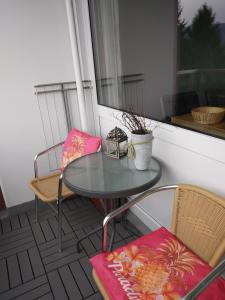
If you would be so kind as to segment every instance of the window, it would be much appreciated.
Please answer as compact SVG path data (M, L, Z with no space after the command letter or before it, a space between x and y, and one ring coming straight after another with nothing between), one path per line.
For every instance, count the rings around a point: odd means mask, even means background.
M168 123L219 137L225 139L225 123L224 119L215 124L201 124L192 118L191 110L203 106L212 107L221 107L221 112L225 106L225 6L221 5L223 1L206 0L172 0L168 1L160 0L89 0L89 5L98 95L99 104L122 110L132 111L152 119Z

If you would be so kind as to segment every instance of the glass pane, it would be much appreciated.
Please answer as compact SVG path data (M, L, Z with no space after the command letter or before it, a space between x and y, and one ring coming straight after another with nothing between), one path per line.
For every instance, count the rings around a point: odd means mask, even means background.
M130 111L146 117L219 137L225 139L225 123L224 119L225 97L225 6L223 0L172 0L168 1L160 0L89 0L89 4L96 76L99 104L126 111ZM197 112L191 112L197 108Z

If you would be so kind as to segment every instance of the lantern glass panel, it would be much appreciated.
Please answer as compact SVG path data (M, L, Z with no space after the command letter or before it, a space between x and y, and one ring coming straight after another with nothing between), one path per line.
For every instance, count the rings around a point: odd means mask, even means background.
M119 156L122 157L126 155L127 153L126 147L127 143L127 140L120 142L119 145Z
M107 155L108 155L115 158L119 158L119 143L115 141L108 140L106 141L107 151Z

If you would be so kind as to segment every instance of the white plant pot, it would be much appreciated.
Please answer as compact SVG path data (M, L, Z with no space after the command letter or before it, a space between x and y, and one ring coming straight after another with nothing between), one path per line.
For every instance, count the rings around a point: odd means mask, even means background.
M134 162L136 169L141 170L145 170L149 168L151 158L152 154L152 142L153 138L152 133L151 131L150 133L141 135L139 134L131 134L131 143L133 144L135 151L135 157Z

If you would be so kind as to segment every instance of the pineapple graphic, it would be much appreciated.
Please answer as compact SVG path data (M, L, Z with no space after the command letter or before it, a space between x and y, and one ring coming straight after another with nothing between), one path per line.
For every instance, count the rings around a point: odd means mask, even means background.
M135 288L135 290L145 292L147 292L151 294L161 294L163 290L163 288L167 281L169 276L168 270L165 269L165 266L162 265L149 262L145 265L143 267L139 267L136 271L136 273L134 279L136 283Z
M178 241L172 238L168 238L161 243L157 249L149 247L148 245L140 245L142 246L132 245L131 247L127 247L120 252L114 252L107 256L107 261L120 262L123 267L122 274L130 283L133 289L140 294L140 300L176 300L180 299L178 289L185 290L187 289L185 281L183 279L187 273L194 274L195 266L202 263L199 259L194 256L187 248Z

